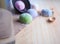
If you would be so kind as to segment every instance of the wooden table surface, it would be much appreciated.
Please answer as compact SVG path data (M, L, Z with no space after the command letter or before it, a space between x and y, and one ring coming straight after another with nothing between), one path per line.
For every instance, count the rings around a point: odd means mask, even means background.
M47 21L48 17L46 17L40 16L33 20L31 24L28 25L23 29L16 35L16 44L60 44L60 5L59 1L50 1L46 0L48 1L40 1L39 3L40 9L45 8L53 8L54 10L54 15L56 18L56 20L52 23L47 23Z

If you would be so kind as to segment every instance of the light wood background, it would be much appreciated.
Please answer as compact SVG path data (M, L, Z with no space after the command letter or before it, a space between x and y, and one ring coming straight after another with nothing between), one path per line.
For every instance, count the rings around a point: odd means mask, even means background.
M48 1L50 0L44 1L38 1L38 0L33 3L39 3L40 9L41 10L43 8L53 8L54 10L54 15L56 18L56 20L52 23L47 23L47 21L48 17L44 17L40 16L33 20L31 24L28 25L23 29L16 35L16 44L60 44L60 1L59 0L57 1Z

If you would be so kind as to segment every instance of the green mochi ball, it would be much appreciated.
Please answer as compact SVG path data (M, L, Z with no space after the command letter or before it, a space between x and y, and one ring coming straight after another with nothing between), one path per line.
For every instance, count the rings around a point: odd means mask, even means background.
M24 13L20 15L19 18L20 22L29 24L30 23L32 22L32 16L31 15L27 13Z

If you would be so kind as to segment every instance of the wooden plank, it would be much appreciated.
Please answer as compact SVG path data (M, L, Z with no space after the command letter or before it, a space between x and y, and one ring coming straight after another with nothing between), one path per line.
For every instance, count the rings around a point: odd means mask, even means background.
M41 16L37 17L34 21L33 20L31 24L30 24L16 35L16 44L60 44L60 25L59 27L60 23L60 18L59 20L60 16L59 14L60 14L59 12L60 8L58 11L58 9L60 6L56 6L58 5L58 1L56 5L55 3L57 2L52 2L52 3L47 1L45 4L45 7L53 7L54 9L54 15L56 18L55 22L51 23L47 23L46 21L48 18L47 17L43 17ZM41 8L44 7L44 4L43 4ZM42 1L41 5L43 3Z

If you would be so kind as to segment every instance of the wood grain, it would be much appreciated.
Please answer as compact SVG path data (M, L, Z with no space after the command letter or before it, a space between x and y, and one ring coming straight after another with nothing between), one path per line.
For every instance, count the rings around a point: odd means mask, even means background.
M39 4L41 8L46 8L44 7L51 8L53 7L54 9L54 15L56 18L55 22L51 23L47 23L47 21L48 17L44 17L40 16L35 19L34 18L34 22L33 20L32 23L28 25L27 26L27 27L20 31L16 36L16 44L60 44L60 18L59 20L60 16L60 9L58 9L60 6L59 5L60 3L58 2L46 1L45 3L44 1L44 5L42 1L40 4Z

